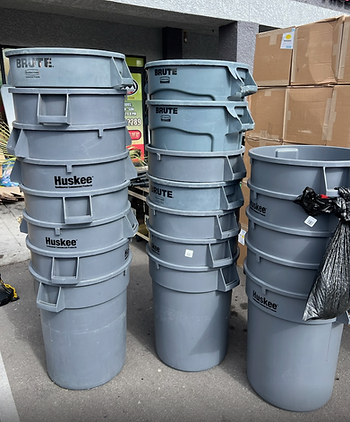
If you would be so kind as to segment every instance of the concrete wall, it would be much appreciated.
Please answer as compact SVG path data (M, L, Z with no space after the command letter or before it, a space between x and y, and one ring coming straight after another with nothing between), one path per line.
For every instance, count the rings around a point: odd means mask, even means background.
M110 0L109 3L140 6L145 8L146 13L150 16L160 10L164 10L173 13L195 15L217 19L223 19L231 21L239 21L252 22L267 26L286 27L293 25L300 25L335 16L343 13L350 14L350 8L346 6L342 2L327 0L271 0L263 2L260 0L222 0L219 2L212 2L205 0L122 0Z

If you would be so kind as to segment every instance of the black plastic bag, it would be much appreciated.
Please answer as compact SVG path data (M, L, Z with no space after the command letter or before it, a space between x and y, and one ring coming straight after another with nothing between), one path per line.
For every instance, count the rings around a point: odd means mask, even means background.
M339 316L350 309L350 189L341 187L338 190L340 196L333 199L333 210L335 215L339 217L339 222L326 250L307 301L303 316L304 321L312 319L331 319Z
M311 187L306 187L303 192L303 194L297 197L294 202L302 206L307 213L307 214L312 216L316 216L322 213L326 213L328 214L333 212L336 198L329 197L325 195L317 194Z

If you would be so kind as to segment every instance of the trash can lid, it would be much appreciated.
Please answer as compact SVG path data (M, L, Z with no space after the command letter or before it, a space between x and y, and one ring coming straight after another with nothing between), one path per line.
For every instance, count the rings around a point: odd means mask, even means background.
M118 58L125 59L125 55L121 53L118 53L110 51L93 49L88 49L66 48L53 47L47 48L39 47L37 48L32 48L12 49L5 52L6 57L20 55L30 55L34 54L49 55L53 54L62 55L89 55L93 56L114 57Z

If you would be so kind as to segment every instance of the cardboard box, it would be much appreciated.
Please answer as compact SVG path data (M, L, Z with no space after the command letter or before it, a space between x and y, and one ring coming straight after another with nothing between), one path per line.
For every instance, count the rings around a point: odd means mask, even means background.
M295 27L290 27L290 28L274 30L257 34L256 41L253 70L253 77L258 86L284 86L289 85L290 81L291 62L292 58Z
M241 230L239 235L238 236L238 245L240 252L240 254L237 261L237 266L241 267L242 269L244 262L244 261L247 255L247 247L245 243L245 236L248 230L248 226L242 225L241 226Z
M253 148L265 146L275 146L280 145L282 144L282 140L278 141L270 141L265 139L257 138L251 138L249 134L245 137L245 151L243 157L244 162L246 169L246 176L243 180L246 182L250 177L251 173L251 166L250 162L249 151Z
M337 82L339 66L344 16L332 18L296 27L295 35L291 74L291 85L307 85L334 84Z
M268 140L279 141L283 140L284 115L286 99L287 87L273 87L271 88L261 88L253 95L251 97L250 109L255 125L254 129L246 133L253 140L254 138Z
M295 87L288 90L287 95L284 129L284 140L289 143L319 145L326 145L329 134L329 127L328 129L332 100L333 86L314 86L312 87Z
M337 82L340 84L350 84L350 16L345 16L343 23L343 27L341 47L339 66L337 78Z
M350 85L336 85L333 90L332 102L328 127L327 146L350 147L350 118L349 120L350 112Z
M240 208L240 212L239 221L241 225L243 225L247 226L248 224L248 219L245 213L246 207L249 206L250 200L250 190L247 185L247 182L243 181L242 180L241 187L242 192L244 199L244 203L242 207Z

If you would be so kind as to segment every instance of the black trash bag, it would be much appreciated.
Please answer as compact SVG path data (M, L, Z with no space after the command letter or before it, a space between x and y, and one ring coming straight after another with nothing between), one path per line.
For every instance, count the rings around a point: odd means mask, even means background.
M308 297L303 316L304 321L312 319L331 319L339 316L350 309L350 189L341 187L338 190L340 196L334 199L334 212L339 218L339 222L326 250L316 276L315 281Z
M336 198L332 198L325 195L320 194L316 194L316 193L311 187L306 187L301 195L297 197L294 201L297 204L301 205L308 215L316 216L322 213L332 213L334 209L334 202Z
M19 299L15 289L11 286L9 284L5 284L1 278L1 273L0 276L0 306L2 306L8 303Z

